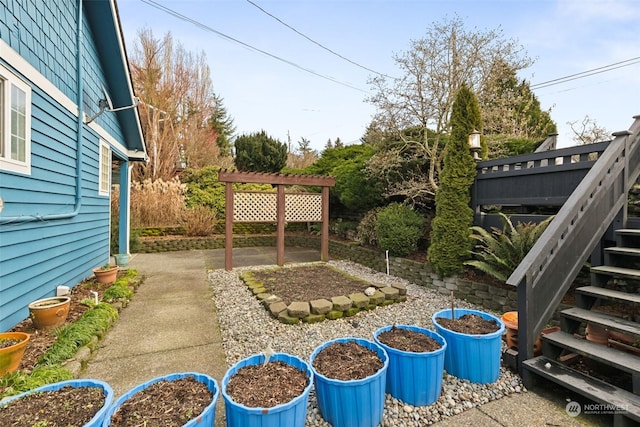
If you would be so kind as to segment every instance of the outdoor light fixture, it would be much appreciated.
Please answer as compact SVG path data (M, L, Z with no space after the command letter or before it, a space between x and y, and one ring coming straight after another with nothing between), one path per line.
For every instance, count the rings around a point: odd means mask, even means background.
M119 111L133 108L137 107L141 100L137 97L133 97L133 104L131 105L115 108L114 107L108 94L104 86L101 85L104 97L105 98L98 100L98 105L99 109L98 113L87 119L85 124L89 124L106 111L111 112L115 112Z
M474 160L479 161L481 160L478 153L481 149L480 132L474 129L469 135L468 140L469 147L473 154Z

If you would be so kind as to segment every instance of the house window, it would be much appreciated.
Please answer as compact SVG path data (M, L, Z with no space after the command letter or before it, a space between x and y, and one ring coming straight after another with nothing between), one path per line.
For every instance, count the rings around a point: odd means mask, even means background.
M0 65L0 169L19 173L30 174L31 137L31 91L30 87L7 69Z
M106 196L110 195L110 187L111 165L111 151L109 145L102 141L100 142L99 177L99 195Z

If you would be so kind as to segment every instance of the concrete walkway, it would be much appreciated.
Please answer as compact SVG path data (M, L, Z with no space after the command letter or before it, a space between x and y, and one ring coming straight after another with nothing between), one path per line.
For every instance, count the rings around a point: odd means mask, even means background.
M146 277L129 306L121 312L119 319L107 335L95 357L89 362L83 377L104 380L112 386L117 398L132 388L153 378L177 372L201 372L215 377L219 385L227 369L216 312L207 276L207 269L224 268L224 249L134 255L128 265ZM566 394L555 392L542 397L532 391L507 397L468 411L437 424L442 427L473 426L503 427L514 426L608 426L605 419L570 418L564 410ZM276 265L276 248L235 248L233 253L234 267L253 265ZM319 251L300 248L286 248L285 262L298 262L319 261ZM216 408L216 427L225 427L223 399L221 395Z

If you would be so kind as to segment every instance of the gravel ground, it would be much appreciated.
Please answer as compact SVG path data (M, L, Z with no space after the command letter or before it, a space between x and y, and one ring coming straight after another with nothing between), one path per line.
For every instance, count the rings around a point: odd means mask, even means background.
M449 297L398 278L381 273L354 263L343 261L330 261L329 264L350 274L372 282L387 284L400 282L407 286L407 302L393 304L347 318L313 324L286 325L271 317L238 277L238 272L250 269L265 269L265 266L234 269L230 272L221 269L209 272L209 276L214 296L228 366L250 355L262 352L270 346L274 351L293 354L307 361L315 348L328 340L344 337L359 337L371 340L376 329L393 323L415 325L432 329L431 315L437 311L450 307ZM381 426L421 426L431 424L469 409L511 394L525 391L519 376L501 367L500 377L496 382L488 385L473 384L444 373L442 393L438 401L429 406L416 407L405 404L387 394L383 418ZM312 389L309 404L306 426L331 426L321 418ZM456 307L462 308L483 309L457 300Z

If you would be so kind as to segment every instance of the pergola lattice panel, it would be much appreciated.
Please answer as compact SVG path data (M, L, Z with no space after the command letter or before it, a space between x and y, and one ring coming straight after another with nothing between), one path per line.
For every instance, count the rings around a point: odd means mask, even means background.
M234 197L233 216L233 222L277 222L277 194L273 193L249 192L237 192ZM298 193L287 193L285 196L285 222L318 222L322 221L322 194Z

